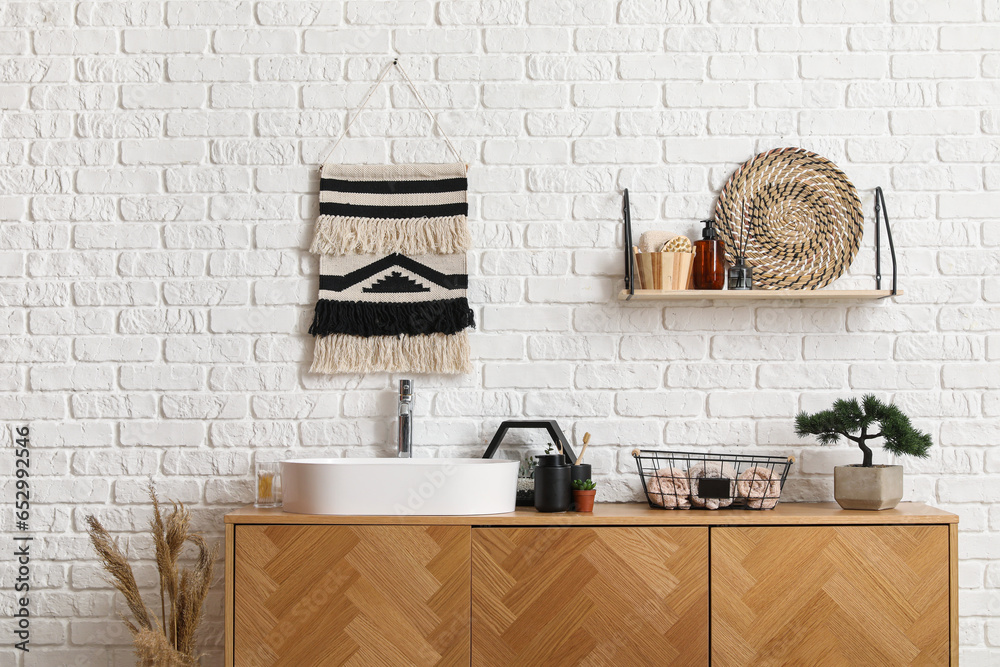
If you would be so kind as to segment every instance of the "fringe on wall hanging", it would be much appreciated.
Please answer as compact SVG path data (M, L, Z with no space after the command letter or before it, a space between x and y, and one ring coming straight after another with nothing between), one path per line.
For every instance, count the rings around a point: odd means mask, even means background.
M311 372L326 373L392 371L396 372L463 373L472 371L467 328L475 324L467 298L468 283L466 253L471 244L467 221L467 167L463 162L448 164L374 165L322 164L318 216L310 251L320 256L319 292L310 334L316 337ZM396 60L381 74L330 153L336 148L389 70L394 65L433 119L433 115ZM459 156L450 140L445 137L452 152Z

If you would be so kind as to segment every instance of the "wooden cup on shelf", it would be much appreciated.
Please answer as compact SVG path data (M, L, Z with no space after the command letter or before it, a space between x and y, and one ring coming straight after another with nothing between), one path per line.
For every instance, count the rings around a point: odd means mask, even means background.
M638 281L640 289L671 291L689 289L692 274L694 253L680 252L635 253L637 267Z

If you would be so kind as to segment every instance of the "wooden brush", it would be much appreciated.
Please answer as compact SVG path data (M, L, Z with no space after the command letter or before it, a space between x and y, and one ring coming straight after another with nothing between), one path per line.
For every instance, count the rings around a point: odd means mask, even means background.
M588 432L586 432L583 438L583 447L580 453L575 462L575 465L581 465L584 455L589 444L592 435Z

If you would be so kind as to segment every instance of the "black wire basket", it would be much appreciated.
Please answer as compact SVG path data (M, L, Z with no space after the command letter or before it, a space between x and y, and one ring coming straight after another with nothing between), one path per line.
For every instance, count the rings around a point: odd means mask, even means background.
M795 459L791 457L756 455L735 455L635 449L631 452L635 459L646 496L650 507L660 509L717 509L724 508L761 510L774 508L778 501L789 470Z

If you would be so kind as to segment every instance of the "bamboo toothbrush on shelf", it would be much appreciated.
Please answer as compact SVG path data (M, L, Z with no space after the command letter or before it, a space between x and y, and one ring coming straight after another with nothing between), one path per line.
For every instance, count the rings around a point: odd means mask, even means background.
M575 462L575 465L581 465L583 458L589 444L591 438L591 434L589 432L585 432L583 439L583 447L580 453Z

